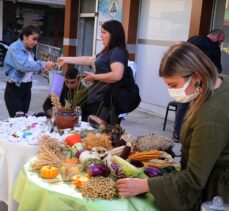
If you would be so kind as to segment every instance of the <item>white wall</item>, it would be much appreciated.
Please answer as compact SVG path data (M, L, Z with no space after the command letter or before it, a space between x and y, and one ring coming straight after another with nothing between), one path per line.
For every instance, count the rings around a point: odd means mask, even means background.
M28 3L41 4L52 5L56 6L54 5L58 6L59 5L64 6L66 1L67 0L18 0L18 2Z
M140 87L142 102L140 105L140 109L154 113L160 116L164 116L166 107L169 101L171 100L168 94L167 89L162 79L158 76L158 72L161 59L164 53L168 48L171 45L178 41L187 40L188 36L192 2L191 0L143 0L141 3L138 31L138 39L136 59L137 63L137 73L136 80Z
M3 0L0 0L0 40L2 40L3 32Z

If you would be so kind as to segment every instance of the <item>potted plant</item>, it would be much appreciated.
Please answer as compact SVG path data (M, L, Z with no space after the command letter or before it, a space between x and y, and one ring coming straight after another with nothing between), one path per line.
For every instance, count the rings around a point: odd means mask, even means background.
M60 102L59 97L54 93L51 94L51 100L54 107L55 123L58 129L72 128L76 125L79 118L79 112L78 107L79 109L82 104L84 104L87 99L88 88L82 85L81 80L82 76L77 76L76 81L77 79L77 85L75 89L73 90L69 90L68 92L67 99L65 99L65 106L62 106Z

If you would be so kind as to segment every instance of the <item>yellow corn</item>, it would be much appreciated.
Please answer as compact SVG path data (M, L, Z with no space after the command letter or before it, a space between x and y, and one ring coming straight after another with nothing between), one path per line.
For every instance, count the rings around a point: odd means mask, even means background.
M131 159L143 161L145 161L153 159L159 159L160 157L160 151L156 150L149 150L151 151L141 152L137 152L133 154L132 154L127 158Z

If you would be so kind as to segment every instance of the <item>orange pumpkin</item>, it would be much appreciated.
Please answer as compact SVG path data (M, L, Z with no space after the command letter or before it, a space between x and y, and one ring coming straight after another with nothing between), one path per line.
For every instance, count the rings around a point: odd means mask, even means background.
M79 160L76 158L67 158L63 161L66 163L71 164L75 164L79 163Z
M40 176L45 179L51 179L55 178L58 174L58 169L57 167L47 166L43 166L40 170Z
M65 139L66 144L70 146L72 146L77 143L81 143L81 138L80 134L76 133L75 134L67 136Z

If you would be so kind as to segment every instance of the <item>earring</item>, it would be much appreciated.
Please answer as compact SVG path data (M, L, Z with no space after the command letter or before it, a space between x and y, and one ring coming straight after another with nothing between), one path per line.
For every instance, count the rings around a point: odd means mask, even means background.
M202 90L200 82L196 81L195 86L195 92L199 95L200 95Z

